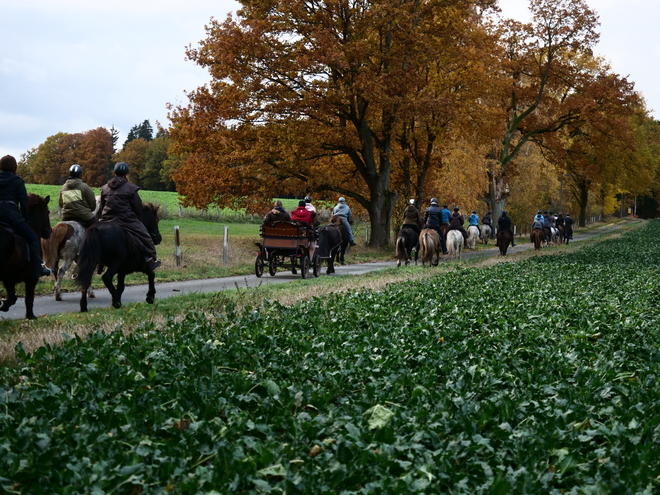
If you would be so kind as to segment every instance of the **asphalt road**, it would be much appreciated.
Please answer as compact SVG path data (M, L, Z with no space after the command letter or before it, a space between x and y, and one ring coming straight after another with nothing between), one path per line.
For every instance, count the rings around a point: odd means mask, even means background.
M302 280L300 274L294 275L290 272L279 272L272 277L266 273L259 279L253 274L249 275L188 281L156 283L156 298L161 299L185 294L217 292L229 289L252 287L270 284L284 283L296 280ZM62 293L63 301L56 302L53 295L35 297L34 309L35 315L40 316L79 312L80 292ZM336 266L336 273L329 276L347 276L358 275L385 268L395 266L395 261ZM144 285L126 287L122 297L122 304L145 301L147 289ZM95 289L96 298L88 300L88 308L90 312L97 308L106 308L111 306L111 298L107 289ZM20 319L25 317L24 298L19 298L18 302L6 313L0 313L0 323L6 319ZM573 242L578 242L619 228L622 224L612 224L585 233L575 234ZM494 247L488 249L464 252L463 258L498 255L498 249ZM534 248L529 242L509 249L509 254ZM326 276L324 266L320 276Z

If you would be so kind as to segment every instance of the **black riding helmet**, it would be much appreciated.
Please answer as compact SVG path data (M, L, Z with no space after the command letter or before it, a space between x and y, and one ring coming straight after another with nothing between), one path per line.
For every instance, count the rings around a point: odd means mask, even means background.
M124 176L128 174L129 173L129 169L128 165L124 162L118 162L114 167L114 171L115 175L120 176Z
M72 164L69 170L69 173L70 177L76 178L80 178L82 174L83 171L81 166L77 164Z
M459 207L458 206L454 206L454 211L459 211Z

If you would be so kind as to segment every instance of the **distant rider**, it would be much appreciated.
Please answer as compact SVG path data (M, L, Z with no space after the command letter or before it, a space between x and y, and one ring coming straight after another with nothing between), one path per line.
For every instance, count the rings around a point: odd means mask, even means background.
M501 216L498 220L498 231L508 231L511 235L511 247L515 247L514 234L511 227L512 223L510 217L508 217L506 210L503 210Z
M334 208L332 212L333 215L337 215L341 218L343 223L347 230L349 235L349 243L351 246L355 246L354 236L351 225L352 221L353 221L352 214L350 207L346 204L346 200L344 197L340 197L337 204Z
M413 230L416 234L417 241L415 246L413 249L417 251L419 250L419 236L421 232L422 220L421 215L419 211L416 206L416 199L410 199L408 204L404 211L403 216L403 222L402 229L407 228Z
M492 211L488 211L486 215L482 218L482 223L483 225L487 225L490 229L490 238L494 238L494 229L492 223Z
M442 216L442 211L438 205L436 198L432 198L429 207L426 208L423 219L424 228L433 229L438 233L441 243L443 254L448 254L445 238L440 227L440 224Z
M448 205L444 204L442 209L441 212L441 226L445 226L446 230L450 229L449 228L451 214L452 212L448 209Z
M128 181L127 176L129 172L129 166L124 162L118 162L114 167L115 177L111 178L106 185L101 187L101 196L99 208L100 215L99 222L110 222L121 226L133 240L144 256L147 267L150 271L154 271L161 265L161 261L156 258L156 251L153 239L140 219L143 207L142 201L138 194L139 187Z
M36 277L49 276L52 271L45 267L42 261L40 240L28 223L28 197L24 182L16 173L17 163L14 157L9 154L0 159L0 222L6 223L19 235L25 239L29 250L29 255Z
M565 218L564 220L565 230L564 235L566 239L573 239L573 230L572 226L573 224L573 220L570 215L570 214L567 213Z
M476 211L473 211L471 215L468 218L469 228L469 226L473 226L477 227L478 230L479 228L479 218Z
M450 223L449 230L458 230L463 235L464 239L464 244L467 248L467 242L468 234L464 227L464 219L462 215L459 210L460 210L458 206L455 206L453 212L450 217Z
M96 199L92 188L83 182L81 178L83 171L82 166L75 164L69 168L69 177L61 188L58 197L58 202L61 208L63 221L79 221L86 229L96 222L97 218L95 213L96 207Z

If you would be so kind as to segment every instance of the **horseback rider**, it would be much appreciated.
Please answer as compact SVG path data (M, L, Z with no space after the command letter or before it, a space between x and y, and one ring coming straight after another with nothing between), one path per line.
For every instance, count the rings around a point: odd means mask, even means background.
M51 275L51 270L44 266L42 261L40 240L28 223L28 197L24 182L16 173L17 163L14 157L9 154L0 159L0 222L8 225L20 236L26 241L29 251L29 258L32 262L34 271L37 278Z
M467 242L468 234L464 227L464 219L462 215L459 210L460 210L458 206L455 206L453 212L450 217L450 223L449 230L456 230L460 231L464 238L464 244L467 248Z
M556 218L555 223L558 229L560 226L564 226L564 219L561 213L559 213Z
M490 238L494 238L494 229L492 225L492 211L488 211L486 215L482 218L482 223L483 225L487 225L490 229Z
M423 219L424 228L435 230L438 234L440 239L443 254L448 254L445 238L440 227L442 216L442 211L438 205L436 198L432 198L429 207L426 208Z
M543 212L544 223L544 227L543 229L545 234L546 240L546 242L550 242L552 234L551 230L552 224L551 226L550 216L547 210Z
M419 211L416 206L416 199L410 199L408 204L404 211L403 216L403 222L402 229L407 228L412 230L416 233L417 239L416 245L413 249L417 251L419 250L419 236L421 232L422 220L421 215Z
M337 215L341 218L343 223L347 230L349 235L349 243L351 246L355 246L354 236L351 225L352 221L352 213L350 207L346 204L346 200L344 197L340 197L337 204L334 208L332 212L333 215Z
M451 212L448 208L448 204L444 204L442 209L441 212L441 226L446 226L446 228L448 231L450 222Z
M96 201L94 193L91 187L84 183L81 178L83 171L82 167L77 164L73 164L69 169L69 177L61 188L58 197L58 202L62 212L62 221L79 221L86 229L96 222L97 218L95 213L96 207Z
M100 222L111 222L121 226L134 241L142 253L149 270L154 271L161 265L161 261L156 258L156 251L153 239L140 219L143 206L142 201L138 194L139 188L128 181L127 176L129 172L129 166L124 162L117 162L114 167L115 177L111 178L101 189L101 196L99 208Z
M498 220L498 231L508 231L511 235L511 247L515 247L514 234L511 227L511 220L508 216L506 210L503 210L501 216Z
M473 226L477 227L478 230L479 226L479 218L476 211L473 211L471 215L468 218L469 227L469 226Z
M564 236L567 239L572 239L573 237L573 230L572 226L573 224L573 220L570 215L567 212L564 222L565 229Z
M264 216L263 221L264 224L272 224L278 221L290 221L291 219L289 213L284 209L280 200L276 200L272 209Z
M544 225L544 221L543 214L542 216L540 209L534 217L532 225L532 231L535 230L540 230L543 232Z

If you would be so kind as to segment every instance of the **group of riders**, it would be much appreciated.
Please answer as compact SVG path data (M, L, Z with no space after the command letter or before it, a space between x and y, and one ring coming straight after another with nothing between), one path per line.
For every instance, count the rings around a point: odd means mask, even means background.
M58 197L63 221L76 221L88 228L97 222L113 222L123 228L143 255L147 269L152 271L160 266L161 261L157 259L155 246L151 236L140 219L143 205L138 193L139 188L127 180L129 168L125 162L117 162L114 167L114 176L101 189L100 202L97 209L96 198L91 187L84 183L82 177L83 169L79 164L70 165L68 178L61 188ZM28 223L29 214L28 205L28 198L24 182L17 174L17 162L13 156L7 155L0 159L0 223L9 227L26 240L30 260L37 278L50 275L52 271L42 261L40 241Z
M420 235L422 228L435 230L439 236L444 255L448 253L446 246L446 233L452 230L458 230L463 236L465 245L467 248L469 235L464 226L465 221L458 206L454 206L453 212L449 210L448 205L444 204L442 208L438 205L438 199L433 197L422 215L416 205L416 199L410 199L408 204L404 211L402 228L408 228ZM561 213L557 215L546 211L542 213L540 209L532 222L532 230L539 229L544 233L546 241L551 241L551 228L565 227L565 238L572 238L572 228L573 220L568 213L564 219ZM506 210L503 210L501 215L498 219L498 231L505 231L511 233L511 245L515 246L511 220ZM494 237L492 211L488 211L481 221L482 225L487 225L490 229L490 237ZM472 211L468 218L468 228L472 226L479 228L479 217L476 211ZM414 249L419 250L419 242Z

